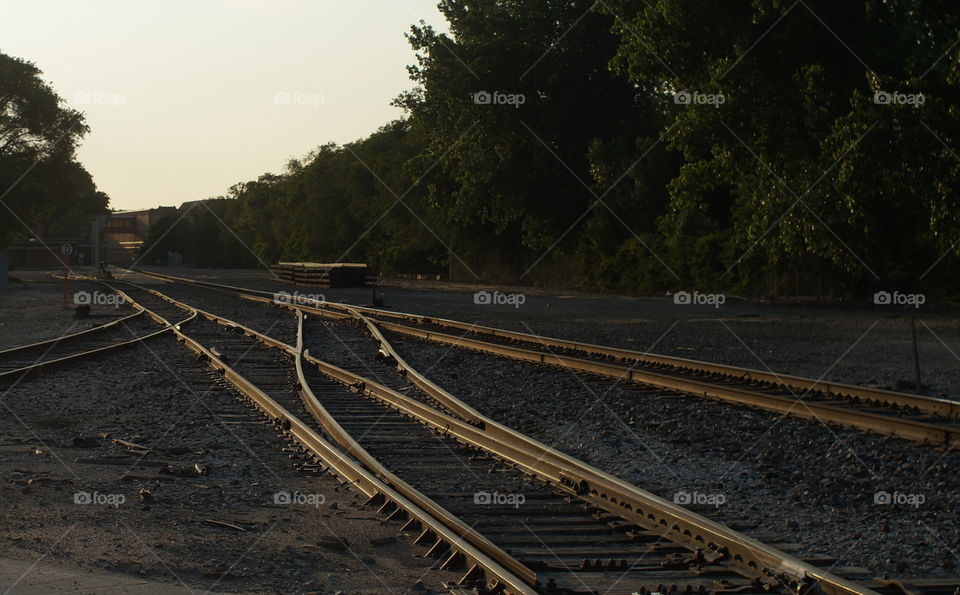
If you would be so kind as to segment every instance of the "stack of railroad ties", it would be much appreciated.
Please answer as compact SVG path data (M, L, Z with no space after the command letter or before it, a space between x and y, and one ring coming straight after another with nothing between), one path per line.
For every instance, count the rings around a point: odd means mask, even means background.
M302 262L279 262L271 266L272 271L280 280L298 285L335 288L368 286L371 279L371 269L364 263L324 263Z

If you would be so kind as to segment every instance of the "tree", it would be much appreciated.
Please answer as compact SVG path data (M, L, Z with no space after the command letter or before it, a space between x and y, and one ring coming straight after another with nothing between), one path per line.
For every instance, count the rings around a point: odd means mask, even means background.
M924 270L936 252L945 250L956 233L956 218L945 215L955 208L957 161L936 137L951 147L957 122L956 81L958 12L950 3L913 0L862 0L854 2L757 0L749 3L706 3L693 0L611 0L602 5L618 17L615 28L622 38L613 66L659 97L672 122L668 134L670 146L684 153L681 172L670 184L670 212L659 224L675 255L699 254L692 246L710 237L723 261L706 267L699 257L678 266L688 276L756 284L772 271L788 268L809 274L832 273L849 287L899 279L908 271ZM875 94L891 92L929 98L923 107L877 104ZM677 93L705 99L679 104L673 100Z
M419 88L403 95L395 102L409 112L412 126L427 139L426 148L410 163L413 170L423 172L436 168L438 175L431 175L427 183L430 203L443 214L454 250L473 262L497 259L490 254L515 262L514 279L522 273L519 260L533 261L538 253L576 245L584 227L577 223L588 210L595 217L593 192L607 190L594 185L589 149L594 140L632 144L639 135L656 136L657 124L627 79L611 73L606 64L617 48L617 40L609 31L613 19L590 10L593 3L588 0L551 0L535 3L513 1L491 2L443 0L438 7L450 23L451 35L440 34L424 23L413 27L408 37L417 54L418 64L408 69Z
M89 175L74 159L76 145L88 129L81 113L61 106L62 100L40 77L41 71L33 64L24 60L0 54L0 194L0 210L6 213L0 220L0 248L6 245L15 234L25 232L24 225L69 220L71 214L90 215L106 209L107 196L97 191Z

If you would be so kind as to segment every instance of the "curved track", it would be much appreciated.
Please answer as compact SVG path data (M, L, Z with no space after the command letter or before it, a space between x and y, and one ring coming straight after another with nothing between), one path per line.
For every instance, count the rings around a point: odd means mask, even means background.
M201 310L201 316L233 330L228 343L247 336L243 350L258 342L294 360L303 401L280 403L228 364L234 356L212 337L176 330L189 347L205 355L229 379L345 480L353 482L388 514L409 517L434 555L441 555L444 567L467 562L467 582L483 576L488 586L514 584L515 593L533 587L548 593L551 585L574 592L605 591L613 585L628 587L626 593L675 588L713 592L790 591L812 589L832 593L860 593L882 588L881 583L854 583L796 559L586 465L480 415L453 396L430 383L404 362L377 329L377 324L356 310L345 306L333 316L349 315L363 322L418 389L444 406L451 415L360 375L323 362L304 352L302 320L296 348ZM469 448L476 451L466 459L474 472L486 468L496 478L504 477L502 500L527 488L534 504L544 503L544 509L526 508L522 513L534 523L520 529L510 525L503 511L473 511L478 527L470 527L460 510L469 481L452 479ZM264 360L250 372L255 378L261 368L269 374L259 382L273 388L287 385L290 376ZM303 405L315 420L303 421L290 412ZM728 574L727 582L703 580L713 573ZM558 536L566 520L574 520L569 536ZM440 474L430 465L417 464L425 456L434 458ZM659 563L644 566L642 551ZM427 445L432 449L421 455L417 451ZM380 428L374 419L389 421ZM542 540L540 549L531 540Z
M122 292L117 292L133 305L135 311L104 324L82 331L54 339L16 347L0 351L0 385L7 385L19 382L28 376L56 367L99 356L132 346L169 331L171 324L168 320L133 302ZM163 327L158 330L156 325L142 320L145 315ZM189 317L178 322L189 321Z
M567 370L589 373L612 379L641 383L697 396L747 405L807 419L815 419L859 429L949 448L960 446L960 402L956 401L786 375L757 370L539 336L438 318L300 298L297 305L312 313L339 318L361 313L369 317L378 328L410 337L442 343L533 363L557 366ZM272 301L273 293L171 276L153 272L137 271L154 278L234 293L257 301Z

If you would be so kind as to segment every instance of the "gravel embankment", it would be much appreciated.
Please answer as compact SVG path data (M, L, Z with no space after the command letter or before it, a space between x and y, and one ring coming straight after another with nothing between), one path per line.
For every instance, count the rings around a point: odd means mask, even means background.
M955 471L960 465L960 453L942 451L768 413L635 387L594 380L552 369L403 338L391 333L388 338L412 366L473 406L501 422L668 499L693 494L724 501L715 515L740 517L756 525L750 532L767 541L802 544L800 554L830 554L851 565L899 576L924 577L955 575L960 547L960 482ZM880 504L886 492L902 503Z

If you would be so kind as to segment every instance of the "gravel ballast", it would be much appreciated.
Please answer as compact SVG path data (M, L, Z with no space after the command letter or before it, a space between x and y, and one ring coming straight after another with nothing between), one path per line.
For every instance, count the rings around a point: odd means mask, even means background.
M508 425L664 497L685 504L722 522L731 522L762 541L775 544L798 544L797 556L830 555L841 565L865 566L878 575L905 577L957 576L960 565L958 454L735 406L634 386L628 386L389 334L391 340L409 363L479 410ZM417 290L408 287L387 289L387 304L394 309L585 341L868 385L892 387L913 377L908 312L865 308L777 306L730 301L721 309L678 305L663 299L532 292L520 308L475 304L462 286L453 291ZM960 336L960 325L948 309L916 315L924 380L935 394L950 396L960 387L960 375L953 352ZM156 288L293 343L295 327L290 312L195 289L158 284ZM335 354L340 344L326 331L316 331L334 362L374 376L386 373L374 359L376 344L347 340L352 353ZM206 274L210 280L293 292L291 286L231 273ZM368 304L370 289L322 290L329 300Z
M116 572L154 582L222 592L402 593L410 589L423 593L442 592L443 582L459 579L456 573L428 570L434 560L422 558L423 549L398 536L402 522L382 522L375 509L362 506L362 498L329 475L296 472L287 443L265 419L169 335L107 357L84 361L42 376L32 377L3 392L0 407L0 502L4 502L0 523L0 558L54 564L93 570L102 581ZM132 450L117 440L145 447L148 451Z
M563 371L405 338L389 332L387 337L411 366L492 418L659 495L682 504L701 502L695 509L722 522L740 518L752 527L744 531L766 542L800 543L799 555L827 554L839 558L843 563L902 577L956 576L960 485L955 471L960 463L960 453L943 451L797 419L631 385L621 385Z

